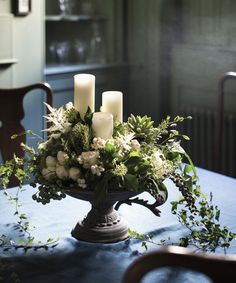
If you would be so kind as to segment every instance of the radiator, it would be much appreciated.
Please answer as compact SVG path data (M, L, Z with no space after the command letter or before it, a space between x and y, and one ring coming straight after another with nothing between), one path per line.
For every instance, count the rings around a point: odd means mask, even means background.
M190 137L190 141L184 143L184 147L191 157L195 165L204 168L222 173L229 176L236 177L236 147L235 149L236 141L236 114L225 114L223 121L223 127L224 131L223 133L222 156L222 162L218 162L216 159L216 150L218 135L218 121L217 114L215 111L207 109L188 108L186 109L181 109L179 113L183 116L192 116L192 120L184 122L181 126L180 131Z

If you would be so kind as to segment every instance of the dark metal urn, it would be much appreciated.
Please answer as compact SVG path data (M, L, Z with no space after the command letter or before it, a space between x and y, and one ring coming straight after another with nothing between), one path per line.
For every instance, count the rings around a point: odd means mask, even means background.
M71 190L66 193L75 198L91 202L91 209L87 215L83 220L78 222L74 228L71 233L74 238L84 241L88 242L101 243L113 243L121 241L126 239L129 237L128 232L128 226L126 222L113 207L114 204L119 201L123 201L140 193L135 192L126 191L118 192L114 192L108 193L106 197L102 201L96 202L94 200L94 193L89 191L81 191Z

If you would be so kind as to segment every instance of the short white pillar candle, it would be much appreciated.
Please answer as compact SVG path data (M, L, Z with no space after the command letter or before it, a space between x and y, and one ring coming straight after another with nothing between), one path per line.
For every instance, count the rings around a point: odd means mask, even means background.
M119 91L107 91L102 93L102 106L101 111L103 112L107 112L112 114L114 118L114 120L122 123L123 121L123 93Z
M95 106L95 76L90 74L78 74L74 76L74 105L75 109L79 111L82 119L87 111L88 107L90 107L91 111L94 112Z
M96 137L99 137L105 140L109 139L112 137L113 131L113 116L111 113L99 112L95 112L93 115L92 123L92 127L94 131Z

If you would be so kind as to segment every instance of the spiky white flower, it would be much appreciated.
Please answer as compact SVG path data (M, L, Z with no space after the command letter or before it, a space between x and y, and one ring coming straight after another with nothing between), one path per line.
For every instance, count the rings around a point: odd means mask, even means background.
M67 120L65 113L65 111L63 107L61 107L58 109L53 108L49 105L45 103L50 112L47 116L44 116L44 117L47 121L48 122L52 124L52 126L47 129L46 129L42 131L52 132L50 133L57 132L66 133L71 129L71 125Z
M70 110L70 109L74 108L73 103L72 102L68 102L65 107L66 107L66 110Z
M121 147L122 148L127 151L129 151L131 148L131 141L134 137L135 136L133 133L126 135L121 135L120 133L117 139L118 142Z

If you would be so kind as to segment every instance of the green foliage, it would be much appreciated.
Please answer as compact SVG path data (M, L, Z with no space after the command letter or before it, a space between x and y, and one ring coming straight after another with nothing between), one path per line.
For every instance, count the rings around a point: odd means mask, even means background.
M73 145L73 148L77 150L76 151L77 153L81 153L83 151L88 151L90 147L90 145L91 139L89 126L85 124L83 124L79 122L80 123L75 124L71 132L70 138Z
M181 223L189 229L189 235L180 240L180 245L185 246L189 244L195 245L202 249L214 251L217 246L227 248L236 237L227 227L220 227L219 222L220 210L212 204L212 199L208 200L201 192L198 184L196 171L191 159L180 144L182 140L188 140L188 136L180 134L177 129L178 125L191 117L186 118L177 116L173 120L169 116L156 127L150 117L131 115L126 123L115 123L112 139L105 140L94 136L92 124L93 114L89 108L82 120L78 111L70 105L66 110L62 107L57 110L48 106L51 113L45 118L53 125L46 131L49 133L46 141L40 143L36 151L23 143L22 147L27 154L24 158L15 157L0 166L0 185L6 188L12 176L17 178L21 188L24 180L30 181L30 185L37 188L37 192L32 196L33 200L46 204L53 200L60 200L66 196L66 192L70 187L94 191L94 200L99 201L105 197L108 192L117 191L147 191L157 200L162 199L164 203L169 193L163 181L168 178L172 180L181 193L181 199L172 202L172 213L176 215ZM18 211L18 194L14 199L5 192L10 202L16 204L16 215L21 229L25 232L29 230L29 223L25 214ZM27 243L30 247L34 239L30 236ZM183 161L187 162L184 166Z
M153 131L153 127L154 121L151 120L151 118L146 116L146 115L142 117L140 116L134 116L132 113L131 115L128 119L127 123L129 128L135 133L136 138L144 139L144 140L148 141Z

